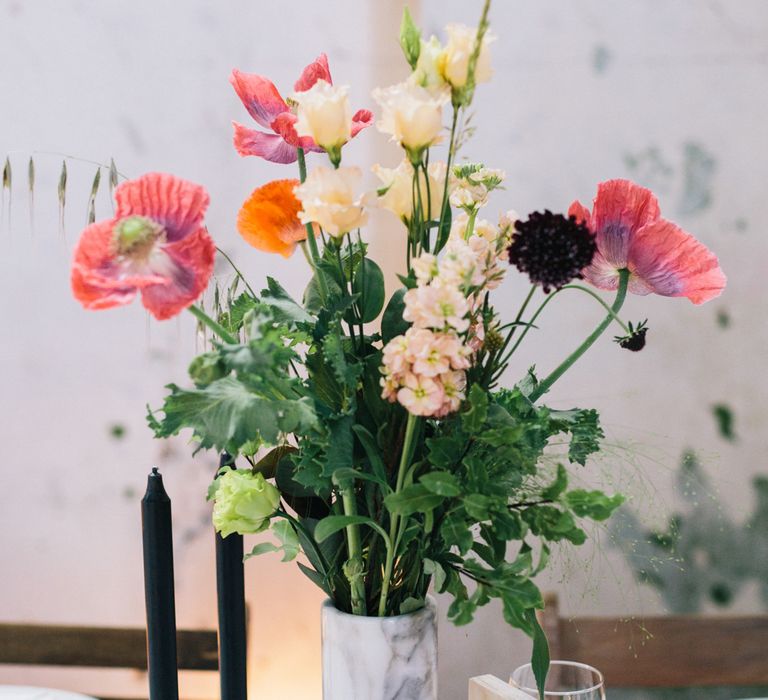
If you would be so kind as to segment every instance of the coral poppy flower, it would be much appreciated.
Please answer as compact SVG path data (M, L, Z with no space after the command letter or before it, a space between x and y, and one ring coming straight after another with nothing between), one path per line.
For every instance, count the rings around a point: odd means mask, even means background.
M258 124L273 133L250 129L234 121L234 146L241 156L255 155L275 163L291 163L297 161L297 148L318 152L324 151L309 136L299 137L295 128L297 118L271 81L260 75L242 73L236 69L231 74L230 81L248 112ZM294 86L295 92L306 92L320 80L333 84L326 55L322 53L315 61L307 66ZM353 115L351 137L373 123L373 114L368 110L361 109Z
M159 320L170 318L194 302L206 287L213 270L216 246L202 223L210 199L204 188L168 174L150 173L135 180L124 182L115 191L116 206L114 218L90 224L82 233L75 250L71 278L72 289L75 297L87 309L104 309L130 303L140 291L143 305Z
M630 181L618 179L600 183L591 214L579 201L573 202L568 213L586 224L596 235L597 251L590 265L583 270L584 278L599 289L612 290L617 289L620 269L626 268L630 270L629 291L641 295L652 293L673 297L686 297L696 304L701 304L720 295L726 284L726 278L719 265L717 257L705 246L675 224L661 217L658 201L652 192Z
M242 237L253 247L266 252L278 253L287 258L292 255L298 242L306 239L307 233L305 225L297 218L302 205L293 191L300 181L293 179L286 179L271 182L253 191L238 213L237 226Z

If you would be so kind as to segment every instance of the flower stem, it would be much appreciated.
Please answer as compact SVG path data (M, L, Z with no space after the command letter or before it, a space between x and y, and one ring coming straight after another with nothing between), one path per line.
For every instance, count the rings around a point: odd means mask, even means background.
M460 108L454 104L446 168L446 173L443 188L443 193L440 216L440 220L437 231L437 237L433 253L436 254L443 248L447 240L447 236L442 235L444 225L444 221L450 208L448 193L451 168L454 157L456 133Z
M626 297L630 273L626 267L619 271L619 284L616 297L608 315L574 352L570 355L534 389L528 398L534 402L549 390L554 383L585 353L607 328L623 305Z
M312 223L307 223L305 226L307 233L307 242L312 260L312 266L319 283L322 302L328 299L328 289L326 280L318 267L318 263L320 256L315 237L314 228ZM305 156L303 148L297 148L297 155L300 183L306 182L307 172Z
M354 570L356 565L362 565L363 561L360 540L359 525L351 524L346 527L346 531L349 560L352 569L349 574L352 613L356 615L367 615L366 598L363 572ZM342 490L342 499L344 514L351 516L357 515L354 487L350 486Z
M399 515L391 514L389 535L390 543L387 551L378 610L378 616L385 617L387 600L397 544L396 539L399 523ZM399 493L402 489L410 459L412 445L418 418L409 412L407 421L404 441L398 470L395 493Z
M222 326L210 317L201 309L197 306L193 304L187 308L196 319L208 327L225 342L231 344L237 344L238 340L233 336Z

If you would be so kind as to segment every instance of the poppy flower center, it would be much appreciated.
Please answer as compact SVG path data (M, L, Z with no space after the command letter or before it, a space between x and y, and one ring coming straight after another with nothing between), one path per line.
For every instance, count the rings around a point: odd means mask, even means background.
M157 222L147 217L137 215L126 217L118 221L114 228L114 240L118 254L135 259L145 259L149 256L156 242L165 232L164 227Z

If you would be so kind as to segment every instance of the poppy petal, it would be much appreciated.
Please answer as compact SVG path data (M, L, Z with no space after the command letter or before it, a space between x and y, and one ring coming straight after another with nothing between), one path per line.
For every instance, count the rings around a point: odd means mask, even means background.
M661 217L658 202L651 191L628 180L617 179L600 183L588 226L596 233L596 243L607 262L618 268L626 267L630 240L636 231Z
M263 127L267 128L277 115L290 110L273 83L263 76L243 73L235 68L231 73L230 81L243 104L253 119Z
M351 137L355 137L361 130L373 125L374 121L373 113L369 110L365 109L360 109L352 116Z
M278 116L269 127L277 134L289 145L295 149L300 147L308 152L321 152L325 150L318 146L311 137L299 137L296 131L295 126L297 120L297 116L291 113L286 112Z
M583 223L589 226L591 218L591 214L588 208L587 208L578 201L574 201L570 206L568 210L568 216L574 216L578 223Z
M255 189L238 212L237 228L243 238L252 246L262 251L278 253L287 258L294 252L297 242L306 239L306 228L299 220L298 215L301 205L294 192L294 188L299 184L298 180L277 180Z
M701 304L721 295L726 283L726 278L715 255L704 245L672 222L661 219L639 229L633 237L629 250L629 267L633 275L651 292L665 296L685 296L695 304Z
M162 283L142 287L142 304L159 320L164 320L174 316L189 306L200 296L207 286L213 270L215 258L215 245L205 227L201 227L183 239L161 247L159 254L165 254L169 260L162 266L169 273Z
M133 180L124 182L118 186L115 192L116 207L115 214L116 219L135 215L148 217L164 226L168 242L176 241L194 232L201 226L205 212L209 203L209 196L203 187L168 174L158 173L150 173Z
M233 143L238 153L242 156L257 156L271 162L285 164L295 162L297 158L296 147L288 144L279 134L268 134L250 129L233 121L234 131Z
M327 57L325 53L321 53L316 60L305 67L300 77L294 85L295 92L303 92L308 90L319 80L324 80L332 85L332 80L329 68Z

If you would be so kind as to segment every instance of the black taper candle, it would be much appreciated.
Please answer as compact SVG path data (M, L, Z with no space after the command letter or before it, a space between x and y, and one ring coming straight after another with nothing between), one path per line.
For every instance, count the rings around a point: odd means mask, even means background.
M164 488L161 475L155 466L148 478L147 489L141 503L143 543L145 594L147 621L147 651L150 700L178 700L178 683L172 534L171 513L171 502Z
M243 540L241 535L233 533L224 538L215 532L219 631L219 656L221 700L247 700L246 648L246 616L244 587ZM220 466L235 466L233 458L228 453L221 453Z

